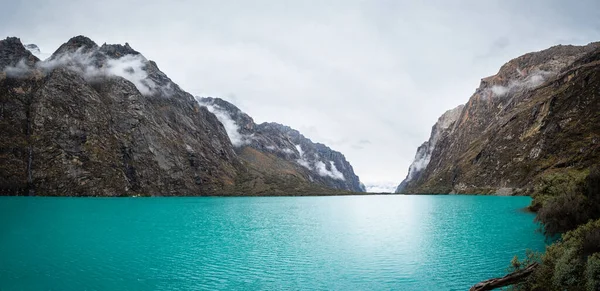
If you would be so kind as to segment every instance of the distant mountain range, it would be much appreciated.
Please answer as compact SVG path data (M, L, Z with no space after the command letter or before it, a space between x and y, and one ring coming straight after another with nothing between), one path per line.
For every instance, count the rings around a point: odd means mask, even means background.
M295 130L276 123L255 124L251 118L232 104L217 98L196 98L183 90L160 70L155 62L149 60L128 45L98 45L87 37L77 36L62 45L46 60L38 60L39 50L35 45L23 45L18 38L10 37L0 42L0 195L113 196L138 196L261 195L294 195L347 194L366 190L343 155L322 144L314 143Z

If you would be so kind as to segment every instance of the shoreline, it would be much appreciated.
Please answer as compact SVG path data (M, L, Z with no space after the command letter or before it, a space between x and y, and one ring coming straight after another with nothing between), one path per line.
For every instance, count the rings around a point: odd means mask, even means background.
M287 197L321 197L344 196L483 196L506 197L532 197L529 195L512 195L508 196L506 195L484 194L414 194L392 193L379 193L354 192L350 193L322 194L319 193L313 194L305 194L297 195L293 194L289 195L281 195L277 194L271 195L209 195L185 196L172 195L166 196L150 196L142 195L120 196L106 196L64 195L0 195L0 197L37 197L60 198L185 198L208 197ZM525 212L536 213L529 210L529 206L519 209Z

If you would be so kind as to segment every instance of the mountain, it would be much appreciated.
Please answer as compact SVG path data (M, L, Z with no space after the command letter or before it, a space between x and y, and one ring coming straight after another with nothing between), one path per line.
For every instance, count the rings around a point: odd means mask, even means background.
M556 46L542 51L530 53L512 60L502 66L497 74L483 79L467 103L445 113L433 127L430 139L418 148L416 156L407 176L397 189L397 193L489 193L510 194L529 193L534 187L538 178L553 172L568 169L582 170L600 162L600 78L600 43L592 43L585 46Z
M259 166L248 162L236 152L224 124L204 106L200 106L192 95L184 91L161 71L155 62L147 59L128 45L98 45L87 37L77 36L60 46L48 59L41 61L31 53L33 46L24 47L18 38L8 38L0 42L0 195L114 196L146 195L151 196L339 194L348 189L344 183L314 184L301 174L290 178L284 165L272 154L262 154L268 162Z
M244 160L257 168L261 168L261 155L267 155L289 164L289 169L310 182L332 188L358 192L365 192L365 188L360 182L359 177L355 174L351 165L340 152L335 151L323 144L313 142L298 131L287 126L276 123L266 123L256 124L251 117L232 104L222 99L209 97L198 99L201 104L208 107L221 121L225 126L239 156Z
M422 172L427 166L431 160L432 154L439 140L445 135L452 133L454 123L456 122L464 106L463 104L453 109L446 111L437 121L432 128L430 139L418 147L415 157L409 168L407 176L396 189L396 193L402 193L408 184L410 182L419 178Z

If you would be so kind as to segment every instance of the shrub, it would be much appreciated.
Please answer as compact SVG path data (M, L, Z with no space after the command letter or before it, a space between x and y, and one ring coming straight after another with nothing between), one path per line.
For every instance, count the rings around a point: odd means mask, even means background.
M565 193L576 191L586 176L586 172L580 172L572 170L568 170L547 174L540 178L536 186L532 195L533 200L530 209L537 212L543 205L546 200L553 197L559 196Z
M546 291L559 290L597 290L600 283L600 251L598 247L600 244L600 236L596 235L600 232L600 219L592 221L564 234L561 241L555 243L548 247L541 259L542 263L526 281L521 283L513 290L542 290Z
M535 190L530 208L537 212L536 220L542 224L545 234L550 236L565 232L574 229L578 226L587 222L592 219L600 218L600 174L598 167L593 167L589 172L585 171L576 171L572 170L554 173L542 177Z
M585 274L586 286L586 290L591 291L600 290L600 253L597 253L588 258L586 266Z
M541 257L541 263L528 279L511 287L512 290L532 290L541 291L564 290L600 290L600 168L596 165L587 172L567 171L552 173L541 178L535 190L530 208L537 211L536 221L541 222L546 235L551 236L556 234L563 233L561 240L549 246ZM526 261L520 262L516 256L511 262L510 271L515 271L527 265Z
M538 211L536 218L536 221L542 222L544 231L546 235L552 235L565 232L574 228L583 223L587 222L589 218L586 208L587 200L585 196L575 191L569 191L555 197L547 198L543 205Z
M541 253L533 251L528 249L526 251L526 255L522 262L516 254L511 261L510 265L507 269L507 272L510 273L518 271L524 269L531 264L535 262L540 262L542 257ZM517 291L521 291L532 290L532 285L533 281L528 280L514 285L507 287L506 290Z

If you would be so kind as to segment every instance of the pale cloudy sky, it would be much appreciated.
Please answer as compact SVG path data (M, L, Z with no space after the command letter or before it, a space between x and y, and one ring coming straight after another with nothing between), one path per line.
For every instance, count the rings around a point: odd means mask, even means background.
M17 36L25 43L35 43L48 54L75 35L86 35L98 43L128 43L156 63L160 68L185 90L195 95L221 97L232 102L260 122L276 121L298 129L308 137L344 153L363 182L388 187L396 185L404 178L418 146L429 137L431 127L443 112L467 101L483 77L495 74L502 64L517 56L558 44L583 44L600 40L600 1L519 0L487 1L476 0L380 1L343 0L339 1L152 1L14 1L0 0L0 37Z

